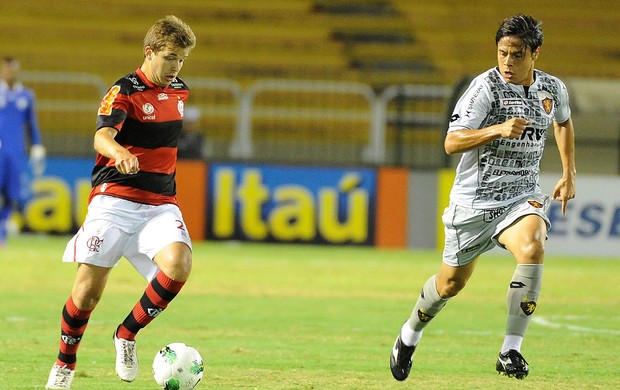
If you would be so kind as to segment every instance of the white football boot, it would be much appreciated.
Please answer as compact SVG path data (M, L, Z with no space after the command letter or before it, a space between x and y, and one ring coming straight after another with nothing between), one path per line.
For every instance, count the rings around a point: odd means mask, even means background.
M123 339L117 337L115 332L113 336L116 353L116 372L122 381L130 382L134 381L138 373L138 362L136 346L136 342Z
M46 385L45 389L70 389L73 379L75 375L75 371L70 369L65 366L59 366L58 364L54 364L51 370L48 381Z

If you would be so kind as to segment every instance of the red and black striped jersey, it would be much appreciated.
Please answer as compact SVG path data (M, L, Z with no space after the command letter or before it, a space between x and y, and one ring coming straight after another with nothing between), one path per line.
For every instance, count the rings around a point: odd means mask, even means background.
M89 200L100 194L110 195L145 204L157 205L169 203L177 204L175 178L177 154L177 143L181 132L183 121L184 105L189 95L189 88L180 78L175 79L169 86L161 87L150 82L141 70L136 71L120 79L110 88L99 107L96 128L112 127L119 131L114 139L139 159L140 171L134 175L121 174L115 167L113 160L98 154L92 174L92 188Z

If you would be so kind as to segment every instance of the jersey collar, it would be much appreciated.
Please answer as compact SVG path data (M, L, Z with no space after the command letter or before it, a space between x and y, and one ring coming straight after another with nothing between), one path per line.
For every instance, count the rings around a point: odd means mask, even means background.
M162 87L150 81L140 68L137 68L136 73L138 76L147 86L148 87L152 89L167 89L168 87L169 86L163 87Z
M24 89L24 87L22 83L18 81L14 83L13 88L10 88L8 84L4 80L0 80L0 90L5 91L20 91Z

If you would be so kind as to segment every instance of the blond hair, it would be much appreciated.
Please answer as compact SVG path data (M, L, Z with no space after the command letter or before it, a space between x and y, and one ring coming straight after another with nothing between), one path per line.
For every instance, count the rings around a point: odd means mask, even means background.
M168 15L157 21L148 31L144 39L144 47L150 47L156 53L167 47L171 48L192 49L196 46L196 37L191 28L180 19L172 15Z

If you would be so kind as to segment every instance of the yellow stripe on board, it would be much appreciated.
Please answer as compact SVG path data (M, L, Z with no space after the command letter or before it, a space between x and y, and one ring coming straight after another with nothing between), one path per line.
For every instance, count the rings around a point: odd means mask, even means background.
M439 171L438 180L438 189L437 194L438 198L437 207L436 241L438 250L442 250L443 248L445 236L444 233L444 227L441 219L445 208L448 205L450 192L452 186L455 178L455 170L450 168L451 169L443 169Z

